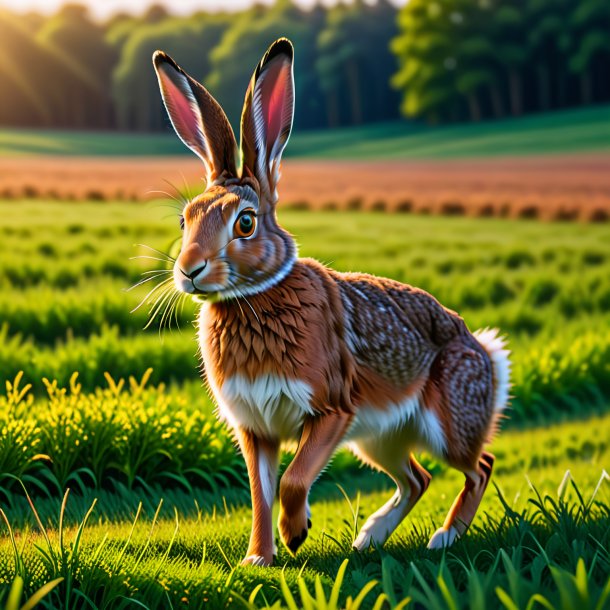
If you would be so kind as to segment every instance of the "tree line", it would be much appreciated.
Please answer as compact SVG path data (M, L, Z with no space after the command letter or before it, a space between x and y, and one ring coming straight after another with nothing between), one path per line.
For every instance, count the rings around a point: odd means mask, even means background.
M610 2L605 0L410 0L398 17L400 34L391 41L391 47L400 65L391 82L401 93L401 111L405 116L424 117L433 122L506 116L610 101Z
M246 86L255 63L273 39L287 35L295 44L297 127L304 129L350 125L397 119L400 115L435 123L514 115L610 100L610 1L601 0L412 0L399 10L387 0L371 4L360 0L327 8L320 6L305 11L289 0L278 0L270 7L255 5L238 13L196 13L188 17L174 17L161 6L154 5L141 16L118 14L102 24L93 20L84 6L67 4L54 15L18 14L0 9L0 80L0 124L7 126L106 129L148 131L168 128L150 59L157 47L171 54L189 73L203 82L224 107L233 125L237 124Z

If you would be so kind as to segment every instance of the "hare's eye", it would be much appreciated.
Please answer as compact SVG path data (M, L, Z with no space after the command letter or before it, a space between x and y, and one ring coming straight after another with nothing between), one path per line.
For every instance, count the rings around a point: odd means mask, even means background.
M256 216L254 211L249 210L245 210L237 219L234 226L235 235L238 237L243 238L251 236L253 234L256 227Z
M179 218L180 229L183 230L184 230L185 223L184 216L182 215L180 215Z

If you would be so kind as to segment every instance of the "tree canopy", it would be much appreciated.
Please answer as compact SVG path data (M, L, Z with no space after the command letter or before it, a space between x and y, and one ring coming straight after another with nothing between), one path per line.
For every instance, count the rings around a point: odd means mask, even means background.
M398 59L399 67L391 82L402 93L401 112L408 117L424 118L431 122L504 116L610 100L610 4L605 0L517 0L507 3L496 0L411 0L400 11L398 18L399 34L392 40L392 48Z
M399 116L436 123L498 117L610 101L610 3L606 0L515 0L509 3L498 0L411 0L399 10L387 0L355 0L326 8L319 4L306 11L289 0L277 0L270 6L256 4L237 13L196 13L188 17L173 17L163 5L154 5L139 17L120 13L103 23L95 22L83 6L68 4L49 17L33 12L21 15L0 9L2 103L0 107L0 124L12 126L91 128L114 128L145 131L167 129L167 123L150 58L155 49L164 50L212 92L237 128L246 87L255 65L271 42L284 35L295 44L296 106L295 126L300 130L394 120Z

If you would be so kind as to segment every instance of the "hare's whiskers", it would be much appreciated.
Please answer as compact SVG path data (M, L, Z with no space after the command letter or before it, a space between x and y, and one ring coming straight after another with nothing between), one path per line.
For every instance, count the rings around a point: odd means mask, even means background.
M172 207L181 211L183 210L185 202L168 192L163 190L149 190L146 194L162 194L168 197L172 200L179 204L180 207L174 206L170 204L156 204L160 207L164 205L168 207Z
M169 299L166 304L161 318L159 329L160 335L165 325L167 330L171 330L171 313L172 307L175 302L179 297L180 293L174 292Z
M232 289L236 292L238 301L239 304L239 298L243 299L250 309L261 326L262 328L262 324L256 312L246 297L239 289L234 282L229 280Z
M184 303L185 297L188 296L184 293L177 293L178 297L174 303L173 312L174 318L176 325L177 330L181 333L180 322L180 318L182 314L182 310L180 308Z
M146 248L164 257L168 260L175 264L176 260L176 259L168 254L162 251L148 245L140 243L136 243L135 246L138 246Z
M162 262L166 263L170 263L173 262L167 259L166 259L155 257L154 257L147 255L137 255L139 256L134 256L129 258L129 260L135 260L140 259L153 260Z
M173 316L174 311L176 306L176 304L179 300L181 296L180 292L176 291L173 298L171 299L169 304L166 309L164 316L167 316L166 323L167 321L167 329L171 331L171 327ZM178 320L176 318L176 326L179 330Z
M145 327L145 329L149 328L151 324L160 311L163 306L166 302L174 293L172 287L168 286L165 286L161 293L156 299L151 306L149 310L149 319Z
M150 275L156 273L173 273L173 269L156 269L152 270L143 271L141 275Z
M140 302L135 308L130 311L133 313L136 311L146 303L149 302L150 297L157 291L161 289L165 290L164 286L166 286L169 282L173 282L173 277L164 280L151 289L143 298Z
M189 202L192 198L191 194L190 187L185 177L183 172L182 171L180 172L183 183L184 189L184 195L180 190L176 189L180 194L181 196L185 196L186 197L185 204ZM176 188L175 185L174 188Z
M239 300L239 298L236 298L236 301L244 319L246 319L246 316L244 311ZM230 287L231 287L234 291L239 292L237 287L235 283L229 278L228 282Z
M124 291L129 292L138 287L142 285L151 281L156 280L161 277L163 277L164 273L158 273L154 275L152 275L141 280L131 286Z
M189 202L190 198L190 192L187 192L186 197L174 183L167 179L162 179L165 183L176 191L178 197L171 197L177 201L181 204L183 209L185 205ZM184 182L186 187L186 182L183 174L181 174ZM187 189L188 191L188 186Z

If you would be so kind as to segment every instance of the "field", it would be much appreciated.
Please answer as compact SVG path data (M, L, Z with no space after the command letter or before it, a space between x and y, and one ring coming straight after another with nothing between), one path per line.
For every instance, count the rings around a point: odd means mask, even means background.
M366 210L459 216L526 218L552 220L608 221L610 211L610 108L598 108L474 125L435 128L404 123L337 130L331 132L295 134L287 149L289 157L284 163L280 195L285 206L303 209ZM202 163L186 150L172 132L158 135L0 131L0 157L2 161L0 196L9 199L31 198L80 201L147 200L202 189Z
M563 155L529 158L431 161L358 161L289 159L282 166L283 179L279 191L284 206L300 209L325 210L364 210L459 216L523 218L549 220L607 221L610 216L610 153L590 154L577 156ZM185 157L62 158L58 156L2 159L5 170L0 191L8 199L31 198L106 201L115 199L145 201L168 195L178 197L182 193L202 191L202 164L193 155Z
M293 134L285 154L287 158L368 159L433 159L501 157L606 151L610 149L610 105L582 108L481 123L446 126L432 126L415 122L385 123L331 130L302 132L297 129ZM0 129L0 156L52 155L75 156L137 156L186 154L186 150L168 125L167 134L110 133L51 130Z
M167 200L142 204L16 200L0 202L0 321L0 369L7 393L0 401L0 504L7 521L0 544L0 603L12 609L22 581L25 600L47 583L43 607L93 608L150 607L326 607L321 600L337 582L329 608L358 607L354 599L363 591L362 608L412 607L417 608L607 608L610 603L610 482L608 478L610 423L610 244L606 225L507 219L282 209L279 218L298 238L302 255L313 256L341 270L365 270L423 287L463 315L470 327L498 326L509 335L514 364L514 396L510 417L491 449L497 455L496 488L490 488L469 536L445 555L427 551L424 544L460 488L459 476L425 455L421 459L435 477L429 492L385 548L360 556L348 550L357 528L390 494L386 478L361 468L351 456L341 452L314 488L314 528L302 552L294 559L280 548L276 569L236 568L246 545L250 514L244 467L225 428L214 420L212 405L198 379L192 303L185 302L167 317L161 309L148 330L149 304L133 311L160 277L150 271L167 269L160 252L172 251L179 235L177 212ZM345 558L350 559L342 581L336 576ZM128 291L143 275L152 280ZM18 477L33 498L30 507ZM72 489L61 509L65 487ZM306 589L318 600L309 604Z

